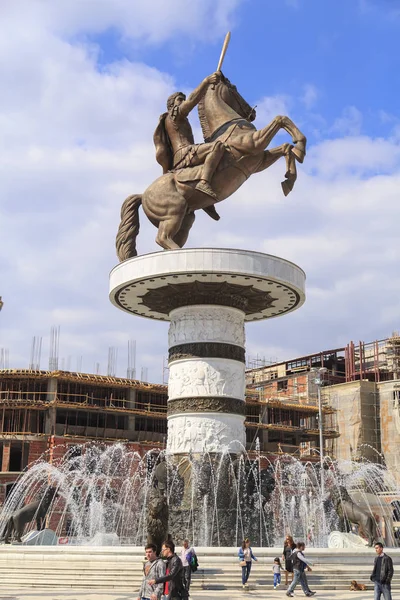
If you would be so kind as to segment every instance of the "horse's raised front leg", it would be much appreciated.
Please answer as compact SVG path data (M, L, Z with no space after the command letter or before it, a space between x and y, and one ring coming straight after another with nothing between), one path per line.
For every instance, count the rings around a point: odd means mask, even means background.
M281 144L282 145L263 152L263 159L255 172L259 172L266 169L273 164L284 155L286 159L286 167L285 180L281 184L284 195L287 196L293 188L295 182L297 178L297 172L295 160L293 153L294 146L288 143Z
M295 161L294 150L291 146L286 153L285 157L286 159L286 166L285 181L281 182L282 189L285 196L287 196L292 190L297 177L296 160Z
M249 155L258 154L264 150L269 144L273 138L283 126L282 121L283 117L277 115L269 125L259 130L246 132L233 137L232 141L230 142L233 147L242 153Z
M292 137L294 145L296 144L292 151L297 160L301 163L303 163L306 152L306 144L307 140L303 133L298 129L291 119L285 116L282 116L282 126Z
M270 143L274 136L278 133L280 129L285 129L292 137L293 143L297 145L293 148L293 154L299 162L303 162L306 150L306 137L287 116L277 115L270 124L260 130L243 133L241 136L234 136L231 145L238 150L246 154L256 154L264 150Z
M280 158L287 155L288 151L294 147L288 143L283 144L274 148L263 151L263 157L258 167L254 172L260 172L268 168L273 164Z

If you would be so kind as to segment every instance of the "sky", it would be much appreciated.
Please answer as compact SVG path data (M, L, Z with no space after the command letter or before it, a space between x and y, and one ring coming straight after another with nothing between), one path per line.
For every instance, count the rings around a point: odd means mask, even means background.
M293 192L285 199L280 186L285 170L284 160L247 181L232 197L218 205L219 223L199 212L186 247L234 247L270 253L295 262L307 272L306 302L301 309L284 317L247 325L247 356L279 360L346 345L350 341L381 339L400 329L400 165L399 66L400 0L97 0L2 0L0 7L0 293L5 304L0 314L0 349L7 350L9 368L28 368L33 337L42 338L41 368L48 368L51 326L60 326L59 367L106 374L109 348L117 349L116 375L126 376L128 340L136 340L136 373L154 382L162 382L167 351L167 324L134 317L116 309L108 299L108 273L117 263L114 245L121 203L129 194L142 192L161 173L154 154L152 135L169 94L177 90L190 91L216 69L225 33L233 33L222 70L252 107L257 104L257 128L265 127L277 114L287 114L308 137L308 151ZM142 211L138 254L156 251L155 230ZM197 142L203 141L195 110L191 118ZM279 133L269 147L291 140L286 133Z

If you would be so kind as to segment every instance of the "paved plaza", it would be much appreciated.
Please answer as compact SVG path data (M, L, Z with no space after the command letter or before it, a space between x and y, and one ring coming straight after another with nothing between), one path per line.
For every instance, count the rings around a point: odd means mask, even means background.
M61 591L53 592L46 590L37 589L27 590L6 590L1 590L0 600L39 600L41 597L49 600L136 600L137 596L136 589L129 593L125 593L110 591L98 591L88 592L87 590L81 591ZM246 591L241 590L207 591L195 591L189 596L194 600L208 600L213 599L218 600L255 598L256 599L270 597L270 595L264 587L263 589ZM346 600L350 599L365 600L373 598L373 587L371 583L370 589L364 592L338 591L325 591L318 592L315 598L320 598L324 600ZM271 597L283 600L286 599L285 590L279 590L275 591L271 588ZM303 592L299 591L294 597L304 598ZM394 600L396 597L396 592L393 596Z

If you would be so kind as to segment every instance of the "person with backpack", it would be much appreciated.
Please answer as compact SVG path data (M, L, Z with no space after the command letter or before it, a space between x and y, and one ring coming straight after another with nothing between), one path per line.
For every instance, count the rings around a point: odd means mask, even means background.
M294 596L293 592L298 583L300 582L304 594L309 597L315 595L316 592L310 590L305 572L305 570L312 571L310 566L312 562L305 558L303 553L305 548L304 542L298 542L296 548L291 555L293 564L293 569L294 577L292 582L286 593L287 596L292 597Z
M185 539L183 542L181 553L181 559L183 567L183 582L187 592L189 593L189 588L190 588L192 572L196 571L198 567L198 562L194 547L190 547L189 540Z
M291 572L291 581L293 581L293 564L291 556L293 551L296 549L296 544L295 544L292 536L287 535L285 539L284 544L282 555L282 560L284 561L285 569L285 585L288 586L289 584L289 575Z

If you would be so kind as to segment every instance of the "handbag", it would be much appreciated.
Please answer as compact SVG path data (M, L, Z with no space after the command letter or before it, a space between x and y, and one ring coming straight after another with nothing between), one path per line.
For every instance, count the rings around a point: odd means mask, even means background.
M241 567L245 567L247 564L245 560L241 560L243 561L239 561L241 562L239 563Z

